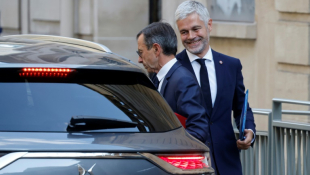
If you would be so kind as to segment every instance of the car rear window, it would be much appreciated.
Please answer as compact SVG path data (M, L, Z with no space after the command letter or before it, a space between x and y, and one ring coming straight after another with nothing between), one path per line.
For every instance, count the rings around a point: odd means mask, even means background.
M181 126L171 109L157 91L153 89L151 83L144 74L120 72L102 71L99 73L81 73L82 77L77 75L73 78L63 79L50 79L26 77L13 78L8 81L0 81L0 120L0 131L27 131L50 132L69 132L67 128L72 117L81 116L92 118L102 118L118 122L118 121L136 123L136 126L124 127L118 125L112 126L104 121L97 123L98 128L73 131L76 132L159 132L171 130Z

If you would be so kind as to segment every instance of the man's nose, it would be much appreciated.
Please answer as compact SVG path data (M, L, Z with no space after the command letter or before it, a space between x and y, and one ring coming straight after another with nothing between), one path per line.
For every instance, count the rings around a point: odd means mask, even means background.
M138 59L138 63L143 63L143 61L141 57L139 55Z
M192 39L196 37L196 36L195 32L191 31L189 31L188 38L188 39Z

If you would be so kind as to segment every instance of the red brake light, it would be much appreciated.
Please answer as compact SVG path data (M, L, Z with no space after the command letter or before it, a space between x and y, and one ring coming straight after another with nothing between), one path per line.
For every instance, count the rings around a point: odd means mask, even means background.
M201 155L185 156L170 156L160 155L158 157L176 167L182 169L197 169L206 168L210 167L206 164L206 157Z
M37 68L39 67L33 68L31 68L27 67L29 68L23 68L21 72L18 74L22 77L67 77L69 72L70 73L74 71L75 70L68 68Z

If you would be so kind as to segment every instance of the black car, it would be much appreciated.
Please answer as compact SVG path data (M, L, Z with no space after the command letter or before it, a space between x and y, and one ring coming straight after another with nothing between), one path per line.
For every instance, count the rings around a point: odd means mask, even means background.
M56 36L28 35L18 35L12 36L0 37L0 175L43 175L67 174L72 175L139 174L143 175L176 174L214 174L210 163L208 147L187 133L180 123L171 109L155 88L143 70L129 60L112 53L109 49L102 45L87 41Z

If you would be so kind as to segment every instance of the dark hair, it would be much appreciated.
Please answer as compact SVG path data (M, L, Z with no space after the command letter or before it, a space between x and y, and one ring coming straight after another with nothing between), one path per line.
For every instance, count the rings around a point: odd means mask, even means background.
M177 49L177 38L175 33L173 29L169 23L161 22L153 22L153 23L149 25L138 33L137 36L137 40L142 33L144 35L144 39L145 45L146 45L148 50L152 48L153 44L155 43L159 44L162 48L163 50L163 54L168 56L171 55L176 55Z

